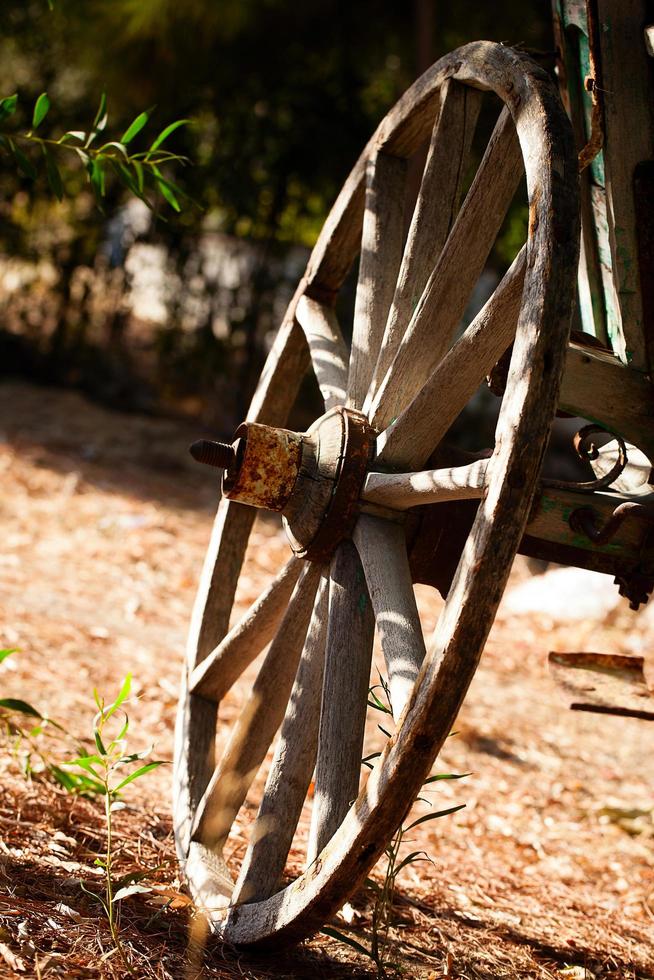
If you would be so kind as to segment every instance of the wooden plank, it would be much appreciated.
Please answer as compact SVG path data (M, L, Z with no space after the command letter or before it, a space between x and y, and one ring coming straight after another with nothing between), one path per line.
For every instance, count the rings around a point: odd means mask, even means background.
M561 386L560 407L571 414L596 422L640 448L654 461L654 385L642 373L623 364L613 355L571 342L568 348L566 364Z
M416 395L446 352L463 314L473 288L483 268L523 173L522 157L514 123L506 107L501 114L472 185L463 204L437 264L430 277L395 356L370 406L370 422L378 430L387 426Z
M439 114L435 122L425 167L404 250L398 279L374 373L366 401L369 404L394 357L417 304L440 255L457 213L472 140L482 99L482 92L448 79L441 89Z
M425 655L425 646L410 573L403 526L377 517L362 514L355 528L353 539L361 558L385 661L393 715L396 721L400 718L411 697L417 676Z
M551 675L564 694L570 709L654 721L654 693L648 688L644 673L644 658L639 656L629 656L587 652L573 653L550 652L548 657Z
M309 348L313 368L323 399L326 411L336 406L344 404L347 381L349 353L333 309L305 295L300 298L295 315L305 334Z
M407 473L380 473L372 472L367 475L361 494L361 499L366 502L396 510L402 511L417 506L454 500L469 499L478 499L482 497L485 484L485 476L488 461L484 459L468 465Z
M319 565L306 563L279 629L254 683L249 697L231 732L227 746L198 807L193 828L193 839L218 852L222 850L233 821L283 719L309 624L320 573Z
M379 151L368 162L366 181L366 194L354 318L354 324L348 378L348 406L360 410L368 389L379 351L388 314L394 293L401 261L404 231L403 214L407 165L405 160Z
M218 703L242 673L273 638L281 621L302 568L302 562L293 557L283 567L264 591L218 645L192 672L189 683L191 693Z
M394 422L377 438L377 464L416 469L424 464L485 377L513 341L521 305L525 268L525 252L523 248L490 298L463 334L442 359L418 393Z
M351 542L347 541L340 544L330 565L329 618L313 808L306 863L311 865L337 830L358 794L374 631L374 619L363 573L357 553Z
M234 903L258 901L267 898L277 889L314 770L317 751L329 598L329 579L325 574L319 585L303 651L265 789L234 893Z
M606 177L607 207L614 279L620 307L622 343L616 352L623 361L642 371L651 371L653 367L654 327L644 320L637 245L637 222L640 217L651 222L651 216L638 216L633 193L634 170L639 162L654 159L654 132L651 72L642 32L647 16L647 0L597 0L599 28L601 75L600 84L604 110L605 139L604 154Z

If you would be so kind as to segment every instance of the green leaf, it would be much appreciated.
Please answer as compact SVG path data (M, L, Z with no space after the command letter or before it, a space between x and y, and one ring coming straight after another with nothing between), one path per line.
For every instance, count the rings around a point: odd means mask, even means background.
M115 886L118 889L125 887L127 885L135 883L143 880L155 873L163 867L163 865L158 865L146 870L128 873L116 881Z
M162 761L154 761L141 767L132 773L119 783L112 791L114 793L120 792L126 785L156 768L165 763Z
M368 705L387 714L391 713L389 709L374 693L374 689L370 689L369 696L372 700L368 700Z
M178 189L171 182L166 180L157 168L153 166L153 171L155 175L156 184L165 200L172 206L175 211L179 213L181 209L175 193Z
M101 95L99 106L94 119L89 136L89 143L95 134L101 132L105 129L107 122L107 101L106 94L104 91Z
M82 143L86 140L87 134L83 131L68 131L62 135L57 142L61 144L64 144L71 141L71 140L75 139Z
M144 188L144 169L142 164L138 161L132 159L132 165L134 169L136 176L137 185L142 195Z
M86 767L87 764L104 764L104 760L101 756L93 754L84 754L66 762L66 765L73 766L79 766Z
M0 699L0 707L13 711L16 711L29 716L43 719L44 716L32 706L23 700L10 698Z
M104 163L102 157L97 157L87 163L86 167L90 182L96 198L96 201L99 205L105 193L105 176ZM104 718L104 700L100 710Z
M36 101L33 112L32 123L32 128L36 130L48 113L50 106L50 101L46 92L41 93Z
M11 141L10 144L12 151L21 172L30 179L34 180L37 176L37 172L34 166L22 150Z
M58 783L65 789L70 792L74 792L76 788L75 780L73 774L68 773L57 766L54 765L50 767L50 772Z
M430 776L422 785L428 785L428 784L443 780L455 780L468 777L472 775L471 771L470 773L463 773L459 774L449 773L438 774Z
M118 141L109 141L97 149L98 156L104 154L106 150L113 148L118 150L120 154L124 157L126 161L129 159L127 150L124 144Z
M98 772L94 769L94 765L104 765L104 760L99 755L92 755L79 757L66 763L67 766L75 766L80 768L91 774L95 779L100 779Z
M130 694L132 678L132 674L128 673L124 679L118 695L116 699L107 709L105 713L105 720L107 719L120 707Z
M371 952L359 942L339 931L330 927L326 927L321 930L321 933L331 937L349 946L361 954L369 958L373 958Z
M99 753L103 756L107 756L107 752L102 740L99 730L96 727L94 730L94 737L95 743Z
M394 877L398 875L401 870L408 865L421 861L426 861L433 864L432 860L424 850L412 852L404 858L398 866L394 869L393 874Z
M0 664L11 655L16 652L17 652L17 648L9 648L0 650Z
M115 903L124 899L125 898L135 894L152 893L152 887L145 886L138 884L132 884L118 890L113 897L112 902Z
M101 782L86 775L69 772L56 765L52 765L48 768L56 780L69 792L73 792L89 793L95 795L104 795L104 787Z
M18 97L16 93L14 95L4 98L0 102L0 122L3 121L15 112L17 105Z
M49 150L47 146L43 143L43 150L46 162L46 170L48 183L55 197L60 201L63 199L64 193L63 183L60 172L52 154Z
M156 138L151 145L148 151L148 156L161 146L164 141L176 130L182 126L190 124L192 120L186 119L182 119L174 122L167 126Z
M126 145L142 130L149 120L150 113L147 111L142 112L134 119L121 138L121 142Z
M403 830L405 834L417 826L430 820L432 820L452 814L466 807L466 804L460 804L440 811L435 813L425 814L414 821Z
M127 186L129 190L142 200L151 210L152 208L150 203L140 191L137 183L129 170L125 165L114 159L111 159L111 163L116 173L122 182Z

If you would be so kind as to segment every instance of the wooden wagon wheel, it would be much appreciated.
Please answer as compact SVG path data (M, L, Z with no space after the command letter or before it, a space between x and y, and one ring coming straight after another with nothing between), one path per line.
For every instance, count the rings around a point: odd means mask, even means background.
M575 286L578 240L577 166L569 124L550 79L530 58L500 45L478 41L441 59L413 85L377 128L332 209L272 348L233 458L227 451L227 492L219 506L193 616L176 734L175 831L179 855L195 901L207 912L215 932L237 945L299 940L329 918L364 877L407 812L451 728L476 667L524 527L557 397ZM460 496L482 498L427 654L415 602L401 513L408 505ZM476 389L512 341L514 352L490 460L417 475ZM255 511L250 502L284 511L295 553L242 619L228 631L230 612ZM486 305L456 342L455 331L524 172L530 204L529 238ZM361 754L375 622L386 664L397 728L360 791ZM280 725L281 731L239 879L233 887L221 854L230 827ZM235 679L268 643L272 644L216 767L214 749L218 703ZM309 362L318 380L327 412L304 436L269 427L284 425ZM483 92L495 92L504 104L474 180L458 207ZM314 770L315 792L306 872L281 890L279 881ZM333 310L336 296L359 250L360 260L352 345L348 353ZM402 214L408 158L430 139L428 157L406 241Z

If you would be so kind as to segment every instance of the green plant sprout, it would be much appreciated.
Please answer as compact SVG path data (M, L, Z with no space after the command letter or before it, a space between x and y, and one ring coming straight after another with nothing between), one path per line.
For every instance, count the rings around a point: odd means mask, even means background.
M152 109L139 113L118 139L106 139L104 135L108 121L106 93L102 94L93 123L88 130L69 130L56 139L43 137L36 132L50 111L51 103L46 91L37 98L32 111L31 128L25 131L12 130L8 123L18 107L18 94L0 99L0 146L14 161L19 171L33 182L38 178L41 164L45 167L46 178L52 192L61 201L66 190L57 158L73 156L81 161L99 206L106 193L107 176L110 172L132 193L154 211L148 192L158 192L177 213L181 211L180 199L192 200L183 190L163 174L161 168L169 164L189 164L189 159L162 146L175 131L191 122L187 119L180 119L170 123L153 139L148 148L134 153L130 145L151 120Z
M39 771L32 766L33 757L38 758L41 771L47 772L68 792L80 795L102 797L104 805L106 844L102 857L97 857L94 862L104 873L104 895L98 895L82 885L82 889L101 904L106 915L114 947L128 972L132 972L121 944L119 932L119 910L121 901L131 895L152 891L143 882L156 868L131 873L118 879L114 879L114 866L117 855L114 843L113 814L125 806L121 799L124 790L131 783L165 763L160 760L144 762L152 752L152 745L141 752L129 752L127 748L129 721L123 707L131 692L131 673L123 680L118 696L108 706L95 688L93 694L97 710L92 723L92 735L95 752L89 752L58 723L45 716L26 700L0 697L0 718L7 732L14 740L14 752L17 756L23 743L29 746L22 762L22 769L27 778ZM59 753L63 751L62 741L69 750L72 743L77 753L65 762L56 761L44 743L49 735L56 740ZM0 653L0 664L17 650L4 648Z
M406 826L402 825L398 828L384 851L386 863L382 885L369 877L365 879L366 886L374 894L370 933L370 947L336 929L329 927L322 929L323 933L345 944L373 961L379 978L387 978L387 957L389 932L392 925L394 899L398 875L407 867L425 861L434 864L425 850L415 850L404 856L400 853L403 845L411 842L407 836L413 829L426 822L453 814L464 808L466 804L459 804L438 811L421 815ZM369 689L368 704L371 708L384 714L393 716L389 687L384 677L379 673L379 683ZM444 780L456 780L468 777L471 773L442 773L429 776L423 784L423 788ZM380 757L382 753L378 751L370 754L362 759L362 764L372 770L374 760ZM385 736L390 737L389 732L379 723L378 728ZM431 806L431 802L419 796L418 800Z
M119 929L119 906L121 901L131 895L152 890L140 883L153 870L135 873L115 881L113 870L116 857L113 834L113 814L126 805L119 800L123 790L131 783L165 763L158 760L148 762L125 774L125 768L142 762L151 754L152 746L140 752L129 752L126 745L129 728L129 719L122 707L131 692L131 674L125 677L116 699L108 706L95 688L93 693L97 711L93 721L93 736L96 752L77 756L64 764L65 772L80 771L95 793L104 798L106 845L103 857L97 857L94 863L103 870L104 878L104 897L85 890L100 902L105 912L114 946L126 968L131 971L120 940Z

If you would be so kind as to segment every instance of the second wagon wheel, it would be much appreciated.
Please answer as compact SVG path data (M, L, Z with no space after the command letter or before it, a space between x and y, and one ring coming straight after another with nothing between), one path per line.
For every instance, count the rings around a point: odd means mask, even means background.
M501 45L481 41L460 48L427 70L383 120L349 177L325 224L266 363L253 403L232 449L214 447L217 462L228 469L194 610L176 734L175 833L181 863L195 901L208 915L214 931L234 944L252 945L303 938L332 916L369 870L406 814L452 726L476 667L522 534L556 402L575 287L578 240L577 166L569 124L550 78L529 58ZM425 646L411 579L403 518L407 507L457 497L481 500L434 634ZM513 342L513 354L491 457L456 468L419 473L489 371ZM257 505L283 511L291 548L288 562L242 618L229 630L230 613ZM486 304L457 340L457 326L524 173L530 209L528 240ZM361 759L375 626L385 661L396 727L366 781L361 775ZM230 828L279 731L260 806L237 880L232 882L223 855ZM236 678L271 644L226 744L215 745L218 705ZM316 375L327 411L305 434L282 429L309 364ZM462 195L473 134L484 92L496 93L503 105L473 182ZM305 871L282 888L286 860L314 773L315 787ZM360 259L351 350L346 347L333 309L338 292L358 252ZM408 158L429 140L429 152L407 236L403 212Z

